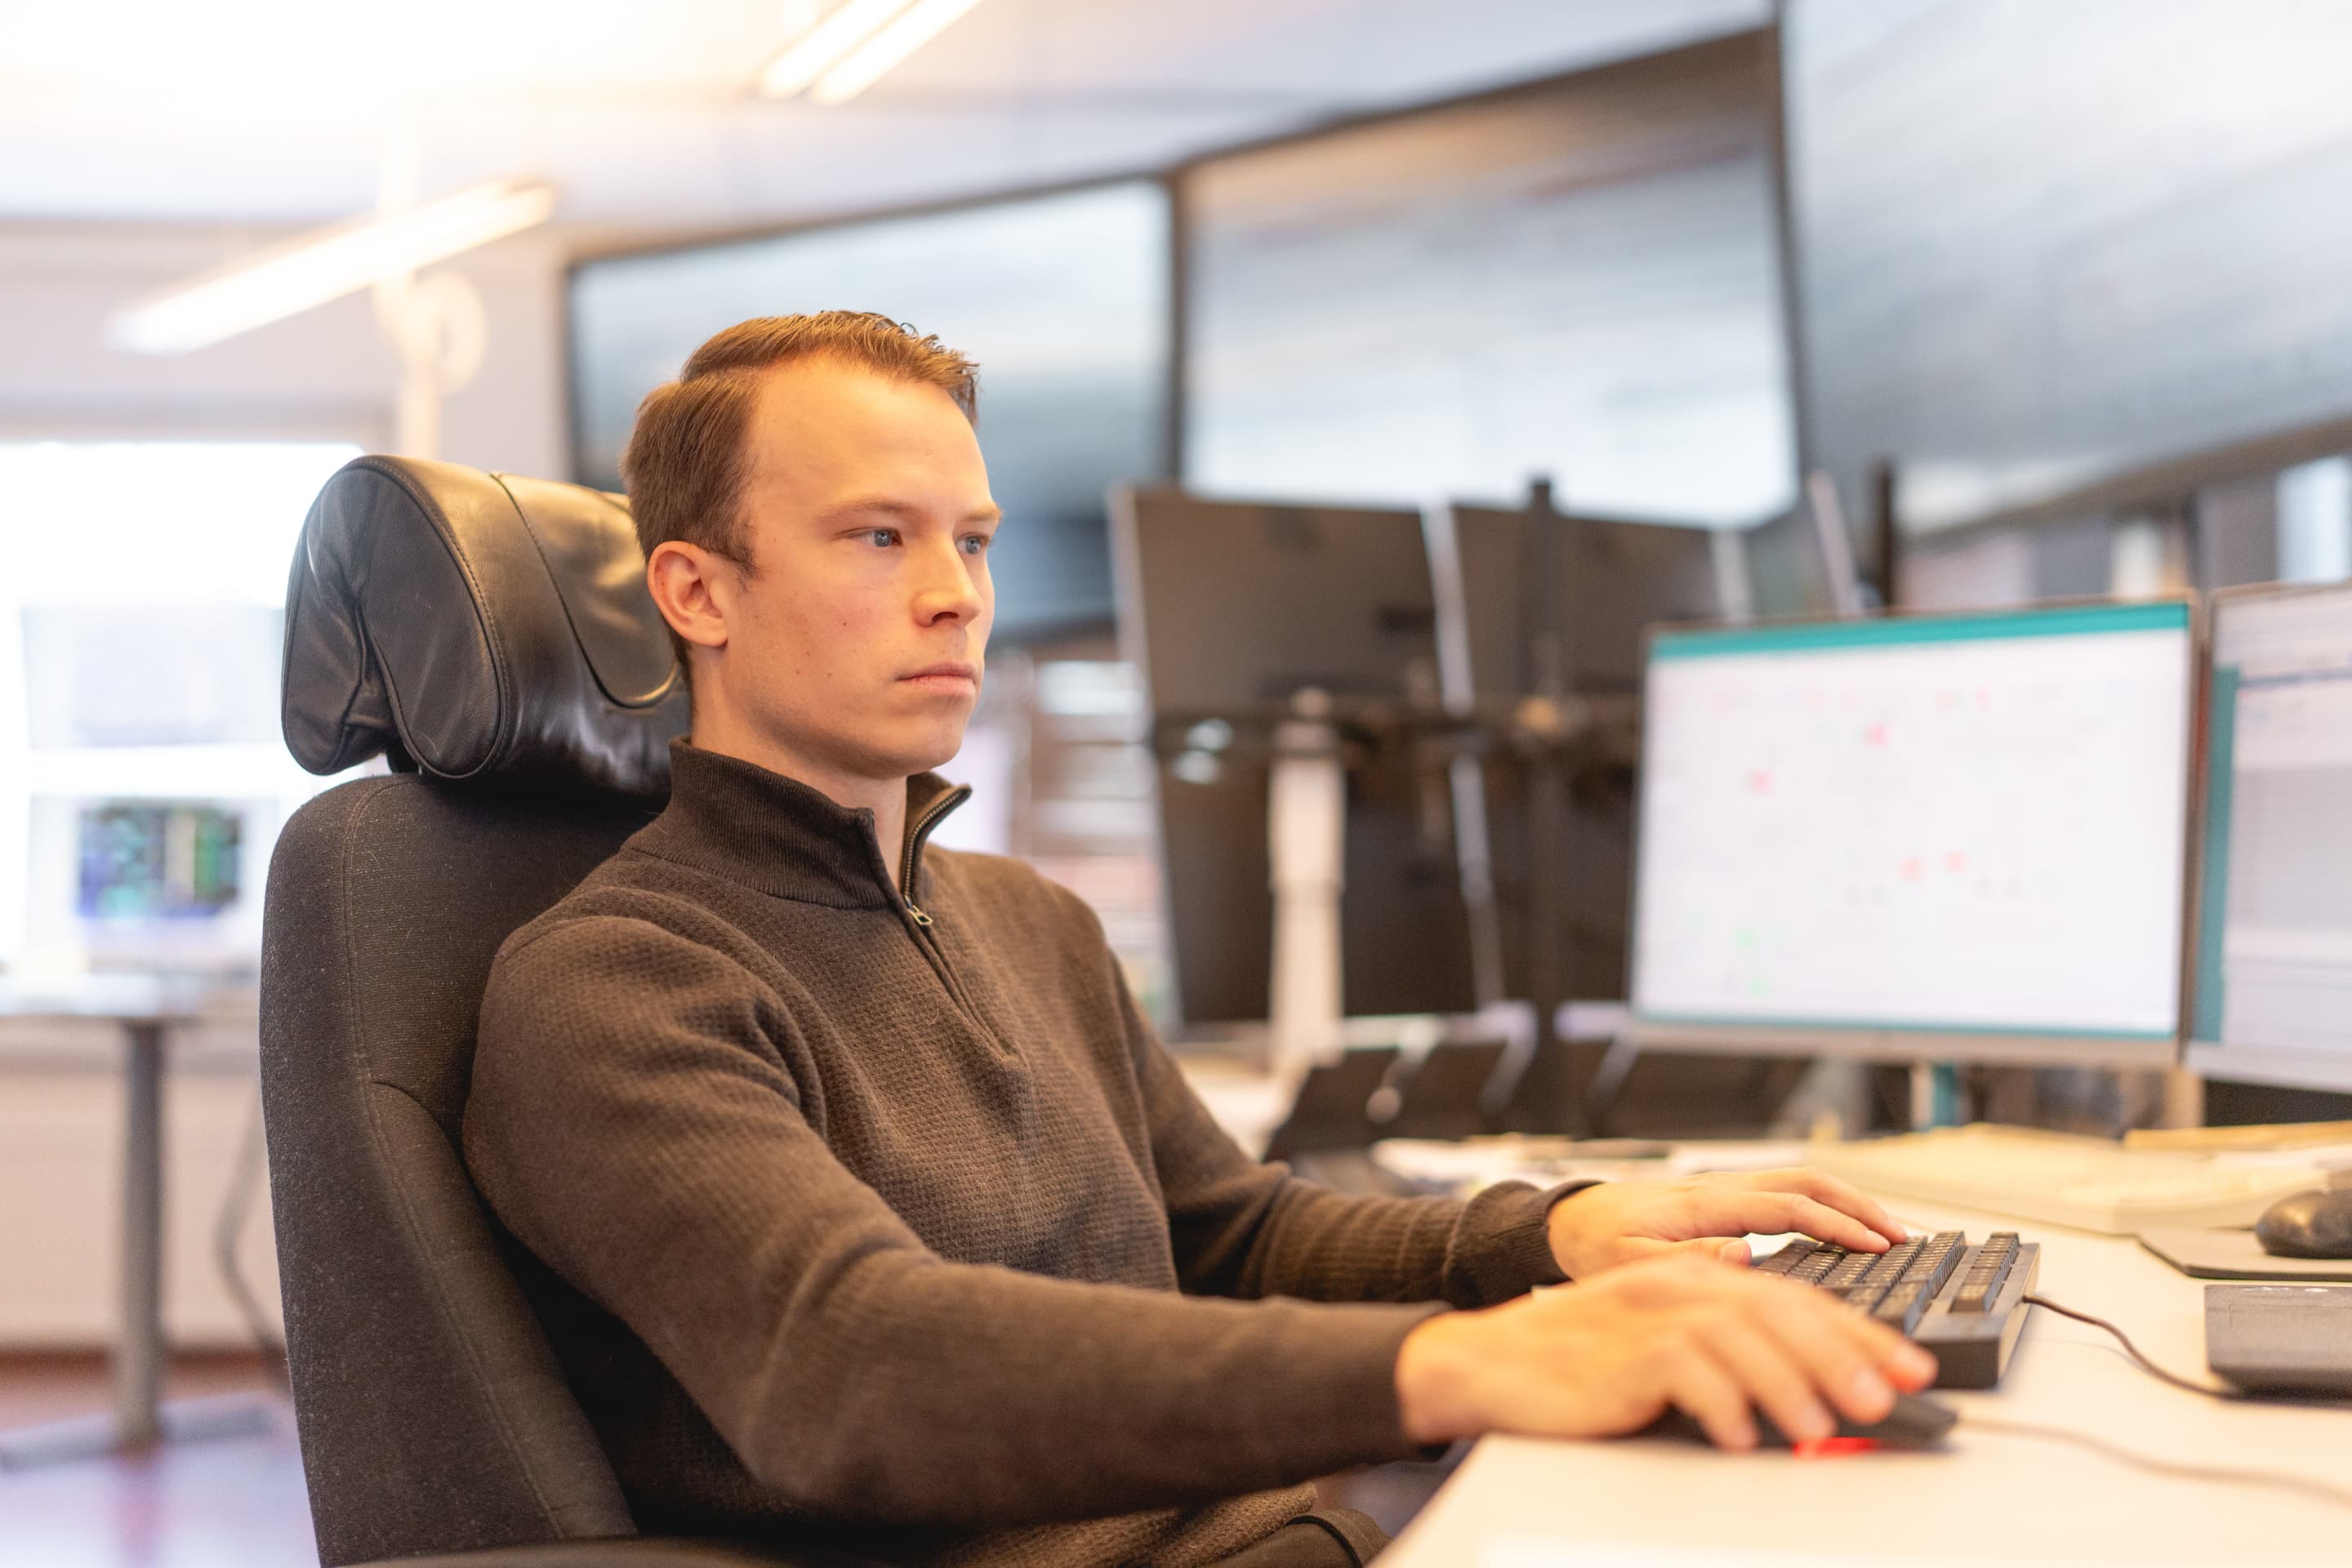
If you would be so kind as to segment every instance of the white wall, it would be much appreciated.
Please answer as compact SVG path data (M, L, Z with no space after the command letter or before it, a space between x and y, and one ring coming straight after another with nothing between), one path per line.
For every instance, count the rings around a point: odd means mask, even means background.
M390 438L395 363L377 335L369 301L354 296L188 355L153 357L114 349L105 342L106 317L124 301L221 262L276 234L229 228L119 229L65 226L0 226L0 437L199 435L346 437L379 450ZM488 357L478 379L448 401L441 457L479 466L561 478L566 462L560 328L564 235L544 230L485 248L449 265L482 290L490 322Z
M0 226L0 439L188 437L345 438L377 450L389 442L395 365L377 338L367 301L352 298L191 355L152 359L107 347L103 323L117 305L273 237L231 230ZM121 1128L121 1045L108 1027L0 1022L0 1348L104 1343L115 1319ZM566 468L560 309L564 237L542 233L508 241L456 264L483 293L489 318L488 357L478 378L447 403L441 456L455 461L559 478ZM177 1342L194 1346L241 1343L245 1331L211 1263L212 1228L251 1104L256 1039L250 1026L199 1029L176 1049L167 1090L166 1325ZM274 1313L276 1280L264 1194L244 1243L247 1274ZM91 556L61 554L58 561L9 560L0 571L92 570ZM92 543L58 519L58 536L84 551ZM25 899L22 885L7 885L0 899Z

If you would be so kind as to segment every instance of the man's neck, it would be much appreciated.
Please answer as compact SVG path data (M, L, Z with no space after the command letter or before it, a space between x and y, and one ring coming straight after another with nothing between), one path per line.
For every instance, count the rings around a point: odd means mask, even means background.
M907 778L874 779L818 765L792 748L746 728L697 713L688 739L697 748L748 762L814 789L845 808L868 808L874 815L877 836L887 870L896 889L907 814Z

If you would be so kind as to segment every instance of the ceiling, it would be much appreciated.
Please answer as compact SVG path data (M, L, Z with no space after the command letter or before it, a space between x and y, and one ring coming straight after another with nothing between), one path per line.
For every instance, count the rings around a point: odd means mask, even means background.
M1199 151L1353 112L1434 98L1648 51L1763 21L1769 0L985 0L864 96L835 109L755 100L748 85L778 45L835 0L412 0L394 9L315 0L216 0L203 5L16 0L0 8L0 221L309 224L371 206L387 149L410 138L425 195L497 174L534 174L558 183L564 223L674 231L755 225L1160 165Z

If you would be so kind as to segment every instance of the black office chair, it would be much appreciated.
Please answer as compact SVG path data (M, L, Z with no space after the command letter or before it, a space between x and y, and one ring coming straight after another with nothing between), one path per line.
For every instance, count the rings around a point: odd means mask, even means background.
M686 729L687 700L666 634L642 584L642 557L620 497L436 463L365 457L333 476L307 519L289 588L282 719L288 744L306 768L330 773L387 752L395 772L330 789L292 816L272 857L265 911L260 1043L272 1191L298 1429L320 1554L329 1566L425 1554L432 1568L770 1568L820 1561L735 1544L639 1538L612 1468L566 1383L515 1274L536 1265L497 1226L470 1184L457 1143L481 993L499 942L567 891L658 808L667 791L667 741Z

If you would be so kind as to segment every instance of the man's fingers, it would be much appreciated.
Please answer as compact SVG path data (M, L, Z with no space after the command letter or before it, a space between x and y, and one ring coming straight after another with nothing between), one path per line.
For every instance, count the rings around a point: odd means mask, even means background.
M1779 1338L1742 1318L1726 1318L1711 1325L1706 1335L1707 1347L1754 1402L1793 1443L1816 1440L1833 1435L1836 1421L1808 1368Z
M1846 1415L1861 1421L1883 1419L1894 1390L1916 1391L1932 1381L1936 1372L1935 1356L1886 1326L1801 1285L1790 1289L1768 1289L1761 1292L1759 1313L1768 1329L1805 1363L1816 1385ZM1763 1279L1759 1285L1779 1287L1789 1282Z
M1666 1368L1664 1394L1673 1404L1698 1420L1717 1447L1737 1450L1754 1448L1759 1437L1746 1394L1734 1376L1699 1346L1688 1343L1675 1352Z
M1759 1296L1759 1320L1784 1353L1802 1367L1809 1386L1849 1418L1867 1424L1884 1419L1892 1406L1895 1389L1878 1363L1893 1352L1881 1353L1872 1336L1852 1334L1850 1328L1880 1329L1838 1303L1807 1297L1792 1299L1785 1292L1766 1292Z
M1656 1254L1666 1254L1744 1267L1752 1261L1750 1250L1745 1239L1735 1237L1707 1237L1675 1243L1628 1243L1645 1252L1653 1248Z
M1891 1245L1885 1237L1864 1222L1810 1197L1784 1192L1727 1189L1717 1191L1708 1227L1723 1234L1799 1232L1858 1251L1883 1252Z
M1908 1231L1882 1205L1835 1175L1809 1166L1751 1173L1743 1180L1752 1190L1780 1191L1808 1197L1855 1218L1892 1243L1907 1239Z

